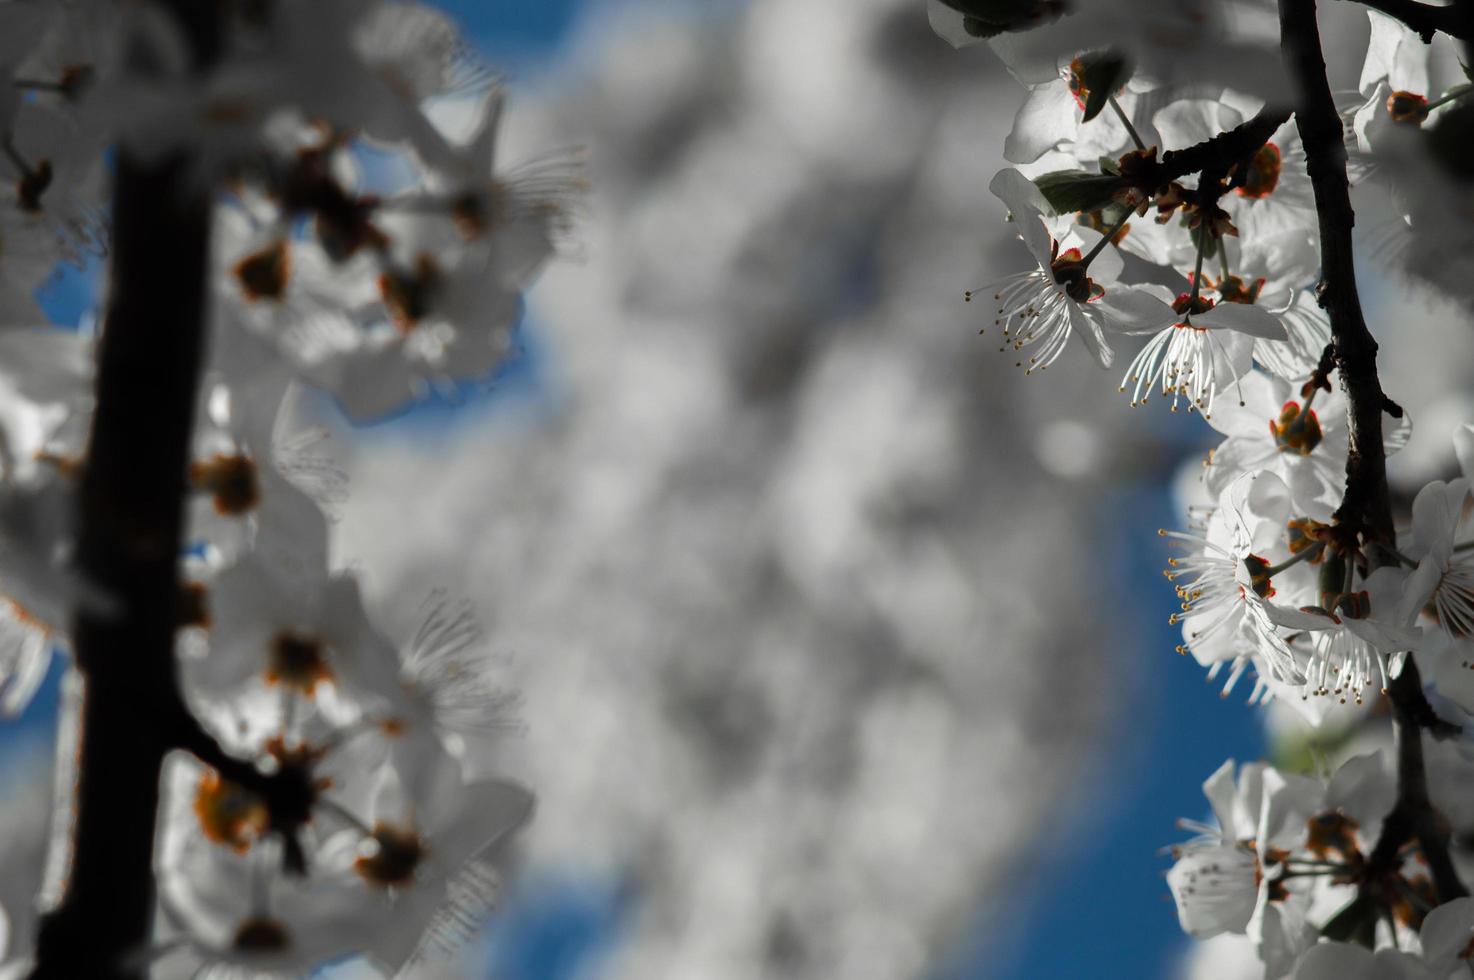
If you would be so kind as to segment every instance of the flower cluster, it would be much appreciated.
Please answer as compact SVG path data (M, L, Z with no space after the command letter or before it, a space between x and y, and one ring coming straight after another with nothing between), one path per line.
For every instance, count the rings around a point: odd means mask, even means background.
M1223 440L1203 461L1203 506L1186 529L1160 532L1176 549L1165 572L1180 601L1181 646L1228 693L1245 682L1251 702L1281 701L1318 726L1335 706L1374 711L1405 671L1416 683L1396 704L1399 723L1449 736L1474 713L1474 425L1454 435L1462 475L1423 487L1400 527L1366 501L1369 485L1387 491L1379 460L1406 444L1410 427L1401 410L1377 390L1369 418L1348 393L1367 388L1348 378L1347 304L1316 299L1356 285L1336 282L1322 252L1327 207L1306 147L1317 125L1310 96L1297 105L1286 67L1313 38L1292 35L1294 0L1281 3L1285 27L1270 5L929 0L932 25L954 45L987 41L1028 91L1002 149L1010 164L992 182L1034 266L966 295L997 310L985 326L1028 374L1051 366L1075 337L1106 368L1131 337L1146 337L1118 383L1133 407L1156 400L1201 415ZM1184 930L1196 937L1247 933L1269 976L1465 976L1474 934L1474 904L1462 898L1424 787L1421 755L1394 773L1390 759L1375 753L1348 760L1326 780L1257 765L1221 768L1204 786L1218 824L1185 824L1201 836L1176 848L1168 879ZM1360 190L1389 190L1398 219L1378 233L1380 252L1457 298L1468 296L1471 222L1465 151L1474 115L1474 83L1443 77L1442 34L1434 45L1394 18L1375 11L1360 89L1331 108L1329 125L1342 124L1351 180ZM1355 440L1376 442L1377 471L1366 474Z
M184 160L179 195L207 199L211 225L205 356L183 493L187 496L174 662L189 723L166 763L154 866L159 901L150 959L172 975L307 975L328 960L358 954L389 975L474 931L495 895L513 834L532 814L528 790L488 774L509 707L471 606L439 593L428 598L420 631L397 641L384 632L329 546L331 515L346 493L346 479L318 447L325 434L297 424L293 403L308 388L328 393L356 420L381 416L436 388L486 380L513 351L522 292L559 245L578 180L570 161L508 170L496 150L505 92L441 13L416 1L300 0L216 5L210 51L161 5L71 0L0 8L0 171L0 350L0 712L12 717L28 706L57 653L70 654L75 611L124 618L130 610L80 570L76 512L94 421L95 337L48 327L32 295L56 265L108 252L111 216L105 195L120 154L137 166ZM0 930L3 970L26 970L34 937ZM450 135L436 120L470 115L469 135ZM65 882L66 845L50 875Z

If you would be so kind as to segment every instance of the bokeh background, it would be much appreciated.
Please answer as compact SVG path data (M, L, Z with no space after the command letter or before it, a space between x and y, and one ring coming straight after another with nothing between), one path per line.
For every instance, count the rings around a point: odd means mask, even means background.
M479 50L506 70L513 93L505 158L530 177L577 150L588 186L563 255L530 293L517 357L494 378L360 430L310 398L298 410L334 431L333 451L352 484L337 525L338 558L360 568L387 630L408 633L429 590L441 586L478 604L510 695L503 769L532 785L540 800L516 879L485 939L443 975L538 980L601 978L1173 978L1191 970L1164 877L1177 818L1205 815L1199 784L1225 758L1271 753L1264 710L1222 697L1190 659L1178 657L1157 527L1181 525L1174 490L1212 440L1199 420L1128 406L1115 377L1074 350L1045 375L1025 378L987 333L990 310L962 303L962 291L1026 266L987 187L1023 92L984 46L956 53L929 32L922 0L445 0ZM1374 327L1389 337L1387 386L1422 424L1398 471L1410 481L1448 466L1447 431L1469 413L1470 337L1458 317L1410 296L1372 260L1365 270ZM0 741L13 782L5 819L39 819L53 713L44 699ZM65 271L42 297L59 322L84 321L95 271ZM1351 11L1332 23L1345 88L1353 86L1366 27ZM442 106L446 126L464 125L470 104ZM1199 961L1198 977L1230 975Z

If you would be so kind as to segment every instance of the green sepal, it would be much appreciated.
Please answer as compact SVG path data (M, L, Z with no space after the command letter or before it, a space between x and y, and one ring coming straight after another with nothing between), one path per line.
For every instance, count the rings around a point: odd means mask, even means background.
M1094 174L1084 171L1060 171L1041 175L1034 182L1056 215L1099 210L1111 203L1113 192L1121 186L1121 178L1111 174Z
M1082 122L1089 122L1103 110L1112 96L1130 79L1134 68L1126 57L1113 51L1105 51L1082 59L1081 81L1088 93L1082 118Z
M1098 164L1102 172L1114 175L1119 175L1120 171L1120 164L1118 160L1114 158L1106 156L1102 156L1098 158Z
M1321 934L1328 939L1339 942L1359 944L1368 949L1374 949L1376 924L1380 913L1377 903L1367 895L1359 895L1339 911L1322 927Z

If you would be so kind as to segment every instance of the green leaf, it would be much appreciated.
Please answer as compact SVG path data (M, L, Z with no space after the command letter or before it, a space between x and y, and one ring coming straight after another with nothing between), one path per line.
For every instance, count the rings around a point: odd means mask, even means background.
M1112 193L1122 184L1120 177L1109 174L1094 174L1084 171L1059 171L1039 176L1034 182L1056 214L1063 214L1099 210L1112 202Z
M1131 77L1133 67L1126 57L1113 51L1106 51L1091 55L1082 60L1084 66L1080 76L1087 93L1082 121L1087 122L1096 117L1105 107L1110 99Z
M1375 942L1375 929L1379 913L1378 904L1366 895L1359 895L1333 916L1321 930L1323 936L1334 941L1360 944L1371 950Z

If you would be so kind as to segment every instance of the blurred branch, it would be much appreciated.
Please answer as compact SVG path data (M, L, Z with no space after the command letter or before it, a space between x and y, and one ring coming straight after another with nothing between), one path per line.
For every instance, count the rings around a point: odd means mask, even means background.
M174 650L186 470L202 354L209 247L209 200L189 177L190 160L182 154L144 162L122 147L118 152L113 191L113 261L106 315L99 344L95 410L79 497L77 567L86 581L111 599L113 608L84 607L77 612L72 633L74 659L85 683L70 868L60 905L41 922L33 977L51 980L140 980L147 971L137 955L150 943L154 903L153 861L161 763L169 747L168 719L184 709L175 675ZM209 63L216 48L217 5L173 0L164 4L191 42L196 69Z
M1284 52L1291 75L1300 90L1295 116L1305 150L1317 209L1321 244L1322 276L1315 293L1331 322L1335 362L1349 405L1349 439L1345 495L1335 518L1349 533L1361 536L1370 570L1376 567L1395 543L1382 434L1382 412L1389 403L1381 388L1376 364L1377 346L1367 327L1359 300L1353 263L1352 232L1355 218L1350 199L1342 125L1329 87L1316 17L1315 0L1279 0ZM1447 837L1429 797L1421 731L1435 715L1426 703L1418 670L1411 657L1389 688L1397 750L1398 797L1370 858L1365 888L1375 892L1382 876L1400 870L1402 844L1416 839L1428 863L1441 903L1468 894L1450 860Z

